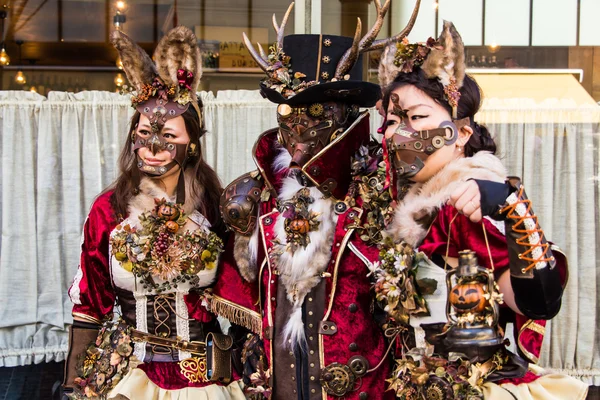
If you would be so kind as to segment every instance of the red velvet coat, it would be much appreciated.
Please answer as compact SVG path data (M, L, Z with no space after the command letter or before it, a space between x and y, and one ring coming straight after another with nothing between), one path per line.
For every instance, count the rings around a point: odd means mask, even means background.
M72 286L69 290L69 294L73 302L73 315L78 318L90 322L100 324L108 316L112 314L115 305L119 300L116 294L110 270L109 236L117 224L110 202L111 190L99 196L93 204L84 225L81 252L80 264ZM147 362L138 367L145 371L150 380L164 389L179 389L187 387L201 387L213 383L192 383L181 374L179 364L175 362ZM206 323L214 320L215 316L207 311L201 304L200 297L196 293L192 292L184 297L188 309L189 317Z
M328 396L319 384L322 369L333 363L347 364L353 356L362 356L366 358L371 369L381 364L377 370L369 373L357 381L354 390L347 393L344 399L380 399L395 396L390 392L386 392L386 379L390 371L390 365L385 356L387 346L382 332L373 315L373 299L367 264L378 260L378 249L363 242L350 226L353 217L362 215L360 207L348 209L337 217L329 263L322 278L325 284L322 312L316 315L315 325L322 328L320 333L310 334L311 318L305 314L304 319L309 349L318 349L317 365L309 367L309 399L335 399L340 397ZM264 133L255 146L255 159L267 187L272 189L275 196L260 203L258 260L259 274L255 283L250 284L242 279L232 257L225 256L221 276L214 290L216 300L237 307L237 313L229 312L228 316L239 315L241 322L258 333L263 341L271 373L275 373L274 399L282 398L284 391L294 397L296 392L288 389L297 385L292 375L279 376L285 357L281 353L273 359L273 352L278 351L277 334L283 328L276 322L282 318L281 313L288 309L286 304L279 304L284 290L279 281L276 258L269 256L273 247L272 239L276 236L275 227L279 218L283 218L276 209L274 198L280 190L282 177L272 169L274 157L279 151L275 141L276 130ZM349 162L352 154L340 143L338 148L334 147L325 150L326 156L311 163L326 171L314 179L333 179L338 183L332 195L335 199L343 199L347 192L350 176ZM368 118L357 126L358 133L346 140L368 140ZM282 383L287 381L285 390L278 389ZM307 296L308 302L314 301L311 296ZM231 292L232 286L240 289ZM284 367L291 371L287 363Z

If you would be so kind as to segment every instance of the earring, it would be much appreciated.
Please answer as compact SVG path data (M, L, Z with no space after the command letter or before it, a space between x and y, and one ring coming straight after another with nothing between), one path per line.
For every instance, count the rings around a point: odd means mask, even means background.
M461 146L457 146L456 148L459 153L462 153L462 147Z

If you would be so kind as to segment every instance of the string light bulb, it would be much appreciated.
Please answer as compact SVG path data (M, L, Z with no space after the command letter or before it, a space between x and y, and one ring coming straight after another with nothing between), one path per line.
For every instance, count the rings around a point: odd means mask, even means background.
M30 92L35 93L37 93L37 91L35 87L36 86L31 86L30 88Z
M436 0L433 4L433 9L436 9L437 10L439 6L439 4Z
M118 0L116 3L116 7L118 11L123 11L126 5L124 1L122 0Z
M122 60L120 56L119 55L116 61L116 65L119 70L123 70L123 64Z
M2 47L0 51L0 64L1 66L5 66L9 65L10 61L10 58L7 53L4 47Z
M23 72L19 70L16 75L15 78L15 82L20 85L24 85L26 82L26 78Z

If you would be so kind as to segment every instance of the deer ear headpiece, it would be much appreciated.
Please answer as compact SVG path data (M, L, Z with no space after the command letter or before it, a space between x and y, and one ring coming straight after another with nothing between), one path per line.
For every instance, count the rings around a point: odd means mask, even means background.
M123 68L136 93L132 98L132 105L139 112L148 118L153 133L148 139L134 131L131 136L132 150L136 155L138 168L132 177L136 189L140 182L140 173L148 176L159 177L179 165L180 170L177 188L177 202L184 204L186 199L184 171L190 159L198 156L199 141L182 144L169 142L161 132L167 120L181 116L192 105L198 116L200 126L202 126L202 114L199 108L196 94L202 74L201 57L196 38L191 29L181 26L171 30L162 38L154 52L154 63L146 52L121 31L114 31L111 36L111 42L118 51L123 63ZM147 164L138 154L140 148L146 148L154 154L164 151L170 152L172 161L166 165Z
M424 43L409 43L406 39L389 45L383 53L379 69L382 86L391 83L399 73L409 73L418 65L429 79L437 78L443 85L447 100L452 109L452 118L456 119L460 94L459 90L463 84L466 71L464 45L462 40L454 25L448 21L444 21L442 33L437 40L430 38Z
M181 26L171 30L161 39L154 53L154 63L146 52L121 31L114 31L111 36L111 42L118 51L123 63L123 68L136 94L132 99L132 105L142 114L149 118L153 128L159 131L167 120L183 114L188 108L190 104L195 108L200 120L202 117L197 102L196 92L198 88L202 74L201 56L196 37L192 31L186 27Z

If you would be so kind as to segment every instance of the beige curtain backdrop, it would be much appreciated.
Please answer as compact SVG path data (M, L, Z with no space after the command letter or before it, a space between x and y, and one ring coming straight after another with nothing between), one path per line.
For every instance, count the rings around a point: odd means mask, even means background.
M132 110L127 98L108 92L52 93L46 98L30 92L0 92L0 191L0 220L2 232L0 248L0 366L10 366L64 359L67 348L66 326L71 323L71 304L66 293L78 265L81 228L88 210L96 195L116 178L118 156L125 139ZM561 312L548 328L543 350L542 365L574 375L591 384L600 385L600 337L597 320L599 312L597 294L600 266L599 135L600 107L582 108L565 101L549 101L539 104L527 99L498 100L487 99L477 120L486 124L495 135L501 156L512 174L522 177L547 236L564 249L570 259L570 277ZM257 91L223 91L216 94L202 92L207 131L202 144L206 160L214 167L225 185L243 173L253 169L252 147L259 133L276 126L275 106L262 98ZM382 119L373 112L372 129L375 133Z

